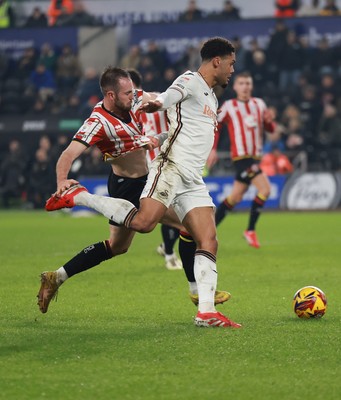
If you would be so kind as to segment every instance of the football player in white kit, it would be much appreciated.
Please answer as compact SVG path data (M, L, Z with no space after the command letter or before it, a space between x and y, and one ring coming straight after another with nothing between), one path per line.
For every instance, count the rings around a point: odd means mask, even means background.
M161 226L162 243L157 248L157 253L163 257L165 261L165 267L169 270L182 270L182 262L177 256L174 250L174 246L179 236L179 229L169 225L163 224ZM165 132L168 132L168 120L166 111L158 111L154 113L140 113L140 118L143 125L144 134L147 136L156 136ZM127 69L130 75L135 89L142 90L142 76L136 69ZM157 147L148 151L146 154L149 166L159 153L161 148Z
M46 208L49 211L76 205L82 205L95 209L116 223L142 233L146 233L152 231L171 205L182 223L196 243L194 266L195 283L199 297L198 311L194 321L196 326L213 327L227 327L240 328L240 324L234 322L215 309L214 300L217 281L216 255L218 246L214 216L214 205L202 177L203 170L213 145L217 122L217 112L218 102L213 89L216 86L226 87L234 70L235 52L233 45L226 38L217 37L206 40L200 51L202 62L197 72L188 71L178 77L170 87L153 101L149 101L141 106L141 111L154 112L167 109L170 124L168 137L163 144L159 155L153 163L141 196L139 209L126 200L105 197L89 194L85 188L79 185L74 185L69 188L62 188L47 201Z

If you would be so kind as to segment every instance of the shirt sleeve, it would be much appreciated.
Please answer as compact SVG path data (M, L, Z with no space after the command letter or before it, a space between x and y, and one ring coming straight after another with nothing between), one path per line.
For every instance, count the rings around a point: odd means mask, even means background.
M168 88L165 92L161 93L156 99L158 101L162 104L162 108L159 110L165 110L172 106L173 105L179 102L185 97L183 91L180 91L177 87L172 85L172 86Z

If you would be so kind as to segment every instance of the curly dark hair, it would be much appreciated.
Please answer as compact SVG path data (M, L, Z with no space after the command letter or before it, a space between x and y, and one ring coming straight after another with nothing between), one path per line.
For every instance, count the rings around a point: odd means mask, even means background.
M226 56L230 55L236 51L233 45L229 40L222 37L214 37L207 40L203 45L200 52L202 61L206 61L210 60L215 57L220 56Z

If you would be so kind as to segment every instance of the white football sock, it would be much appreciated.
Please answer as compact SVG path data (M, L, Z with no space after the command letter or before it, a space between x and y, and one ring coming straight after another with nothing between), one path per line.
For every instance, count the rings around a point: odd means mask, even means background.
M56 270L57 276L57 281L60 285L61 284L68 279L68 276L64 268L65 267L60 267L60 268Z
M175 255L174 252L171 254L165 254L165 260L167 261L171 260L174 256Z
M97 211L102 214L109 219L119 224L123 224L127 215L128 215L131 210L135 208L133 204L126 200L122 199L96 195L83 191L78 194L74 197L74 201L76 205L82 205L93 209Z
M194 273L197 285L199 297L199 301L198 310L201 312L215 312L214 300L215 296L215 292L217 285L217 278L216 263L206 256L200 254L196 254L194 264Z

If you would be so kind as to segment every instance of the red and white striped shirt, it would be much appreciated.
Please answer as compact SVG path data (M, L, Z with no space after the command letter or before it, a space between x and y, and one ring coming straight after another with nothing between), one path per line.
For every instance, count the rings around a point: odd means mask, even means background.
M221 111L218 115L218 133L215 140L214 148L218 147L217 146L220 132L224 123L227 124L228 131L230 139L230 148L232 160L251 157L261 158L262 153L264 129L269 132L274 132L274 123L264 123L264 113L267 108L265 103L262 99L251 97L247 102L241 101L236 99L232 99L224 102L221 107Z
M150 141L145 136L142 128L142 124L140 120L140 115L143 115L138 110L142 102L143 91L139 90L134 93L132 109L129 113L130 117L130 121L124 121L108 111L104 109L102 100L95 106L89 118L85 120L81 128L74 135L73 140L79 141L89 147L95 145L99 148L103 155L104 161L109 161L118 157L123 154L135 150L145 145Z
M140 119L143 125L144 134L147 136L155 136L161 133L168 131L168 124L167 115L166 111L160 111L153 113L140 113ZM154 149L147 152L147 158L151 161L157 156L160 150L158 147Z

